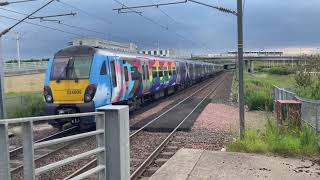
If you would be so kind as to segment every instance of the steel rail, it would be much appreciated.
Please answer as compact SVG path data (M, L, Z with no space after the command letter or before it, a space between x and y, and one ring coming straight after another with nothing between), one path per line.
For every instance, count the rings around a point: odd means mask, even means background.
M78 128L75 126L70 128L69 128L60 132L54 134L38 140L33 143L38 143L46 141L55 139L66 136L68 134L75 131ZM47 153L38 157L39 158L34 159L35 163L36 162L52 154L53 153L58 151L70 145L72 143L68 143L68 144L62 146ZM11 158L18 155L18 154L22 153L23 149L22 145L21 147L16 148L10 151L10 158ZM18 166L10 170L10 173L13 174L22 169L23 167L22 163L21 165Z
M197 105L182 121L178 124L175 128L157 148L153 151L143 163L131 174L130 179L138 179L139 176L144 172L146 167L150 165L154 159L163 149L167 144L177 130L193 113L207 98L210 95L215 92L218 87L220 87L220 86L225 79L226 74L224 77L213 90L208 93Z
M37 143L45 141L54 139L62 137L66 134L67 134L73 131L78 128L76 126L69 128L60 132L58 132L54 134L38 140L34 142ZM14 157L15 156L19 153L22 153L23 148L22 146L17 148L16 148L12 150L8 153L10 153L10 158Z
M212 81L203 87L199 89L181 101L175 105L158 116L152 120L150 121L139 129L137 130L129 136L131 138L135 136L148 126L156 121L164 115L167 114L167 113L181 104L195 95L195 94L204 89L210 85L218 80L218 76L217 79L212 80Z
M40 156L39 157L34 159L35 164L36 163L41 160L56 152L57 152L73 144L75 142L71 142L69 143L68 143L60 147ZM23 169L23 164L20 165L10 170L10 173L13 174L17 172L18 171Z
M97 164L97 160L96 158L91 161L83 166L79 169L64 179L64 180L68 180L73 178L74 177L75 177L88 169L90 169L96 166ZM192 94L184 99L174 106L172 107L168 110L163 113L156 118L152 120L153 122L160 118L160 116L162 116L167 113L178 105L185 101L191 97L198 92L202 90L218 80L218 78L221 76L219 75L215 78L217 78L208 83L209 84L205 86L196 91ZM192 114L197 108L205 99L206 99L207 95L196 107L191 113ZM129 137L130 139L134 137L134 136L138 134L137 130L136 132L130 135ZM175 129L175 131L180 127L183 122L181 123L180 123L178 128ZM210 95L211 93L212 95L213 91L209 93ZM147 127L145 124L144 128ZM187 117L188 117L191 115L189 114ZM140 130L139 132L141 132L140 127L139 131ZM213 90L217 89L217 87ZM187 119L186 117L183 121L186 119ZM219 83L218 87L220 85ZM223 77L225 76L224 74ZM152 123L148 124L149 125ZM130 178L132 179L131 176ZM223 80L222 81L223 83Z

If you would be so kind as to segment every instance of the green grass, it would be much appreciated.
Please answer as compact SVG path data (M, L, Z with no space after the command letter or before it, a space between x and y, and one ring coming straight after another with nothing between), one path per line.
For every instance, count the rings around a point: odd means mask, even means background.
M294 80L292 75L277 75L266 73L259 73L253 74L245 73L245 87L244 85L245 91L245 102L249 109L250 110L269 110L269 111L273 110L273 102L272 91L273 85L279 86L292 87L293 85Z
M245 73L244 77L246 81L247 80L254 80L263 82L272 86L273 85L286 87L291 88L293 88L295 84L294 79L294 75L278 75L266 73L257 73L253 75L248 74L250 73Z
M9 97L18 96L30 96L28 95L33 96L33 95L37 96L41 95L41 97L43 93L41 92L22 92L18 93L14 92L9 92L5 94L5 95Z
M10 118L18 118L25 117L38 116L43 115L44 111L44 101L42 93L7 93L6 95L7 99L6 103L7 113L7 117Z
M278 127L273 120L269 120L264 130L255 129L251 129L246 131L244 139L237 138L234 142L228 145L227 150L230 151L237 152L260 153L266 153L282 155L297 156L303 155L304 156L315 156L320 155L320 136L310 127L306 125L300 130L296 128L290 127Z

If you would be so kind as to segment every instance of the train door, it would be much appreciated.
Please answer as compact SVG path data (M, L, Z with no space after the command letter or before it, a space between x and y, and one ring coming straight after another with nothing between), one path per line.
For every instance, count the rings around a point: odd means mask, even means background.
M146 60L142 60L141 63L142 80L143 84L143 92L147 92L149 89L149 69L148 71L149 66L147 61Z
M175 62L176 66L176 82L177 84L181 84L181 80L180 69L180 62L177 61Z
M112 103L119 102L121 97L122 79L121 80L122 69L120 64L119 57L112 56L114 57L108 57L109 62L110 72L111 81L112 89L112 96L111 101Z
M112 103L111 102L111 91L112 93L111 86L111 82L109 68L109 64L107 60L107 58L103 58L103 60L98 62L98 70L97 75L98 73L97 80L97 87L95 96L94 101L95 101L95 105L98 107Z

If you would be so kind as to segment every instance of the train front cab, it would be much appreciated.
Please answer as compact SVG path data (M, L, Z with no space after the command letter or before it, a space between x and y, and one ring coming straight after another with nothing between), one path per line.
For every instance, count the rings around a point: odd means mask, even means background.
M76 113L93 112L98 107L104 105L109 104L111 99L111 82L108 70L110 65L110 63L106 57L95 54L95 49L87 46L74 46L62 50L55 54L54 58L50 60L46 74L44 86L45 109L46 115L69 114ZM84 127L87 126L91 126L94 122L94 117L86 117L79 119L72 119L52 120L48 123L57 128L61 129L65 123L70 123Z

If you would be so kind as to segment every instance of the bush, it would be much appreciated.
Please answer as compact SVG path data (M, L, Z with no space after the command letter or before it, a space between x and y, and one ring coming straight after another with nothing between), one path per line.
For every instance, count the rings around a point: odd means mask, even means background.
M303 70L301 70L297 72L294 77L296 85L299 87L305 87L309 86L313 83L312 81L312 77L310 73L302 71Z
M248 106L249 110L273 110L273 101L272 97L265 92L261 91L255 91L257 92L252 92L251 94L246 96L246 105Z
M289 155L293 156L298 155L303 155L312 156L320 154L320 146L319 142L320 140L320 136L316 133L314 129L306 125L300 130L296 128L292 127L278 127L274 121L269 120L264 131L262 132L259 130L246 130L245 136L243 140L238 139L237 137L236 141L230 144L227 149L230 151L248 152L255 153L271 153L283 155Z
M302 87L297 87L296 90L296 94L301 97L303 97L309 99L320 100L320 81L317 81L312 84L308 86Z
M282 75L287 75L292 74L296 71L294 69L285 67L274 67L270 69L267 71L271 74Z
M42 96L40 95L24 95L23 98L25 103L17 105L16 106L14 110L9 114L8 113L8 118L19 118L24 117L39 116L43 114L44 110L44 101Z
M249 109L250 110L273 110L273 104L272 91L271 93L272 86L269 84L265 82L254 80L249 80L245 82L245 102Z

